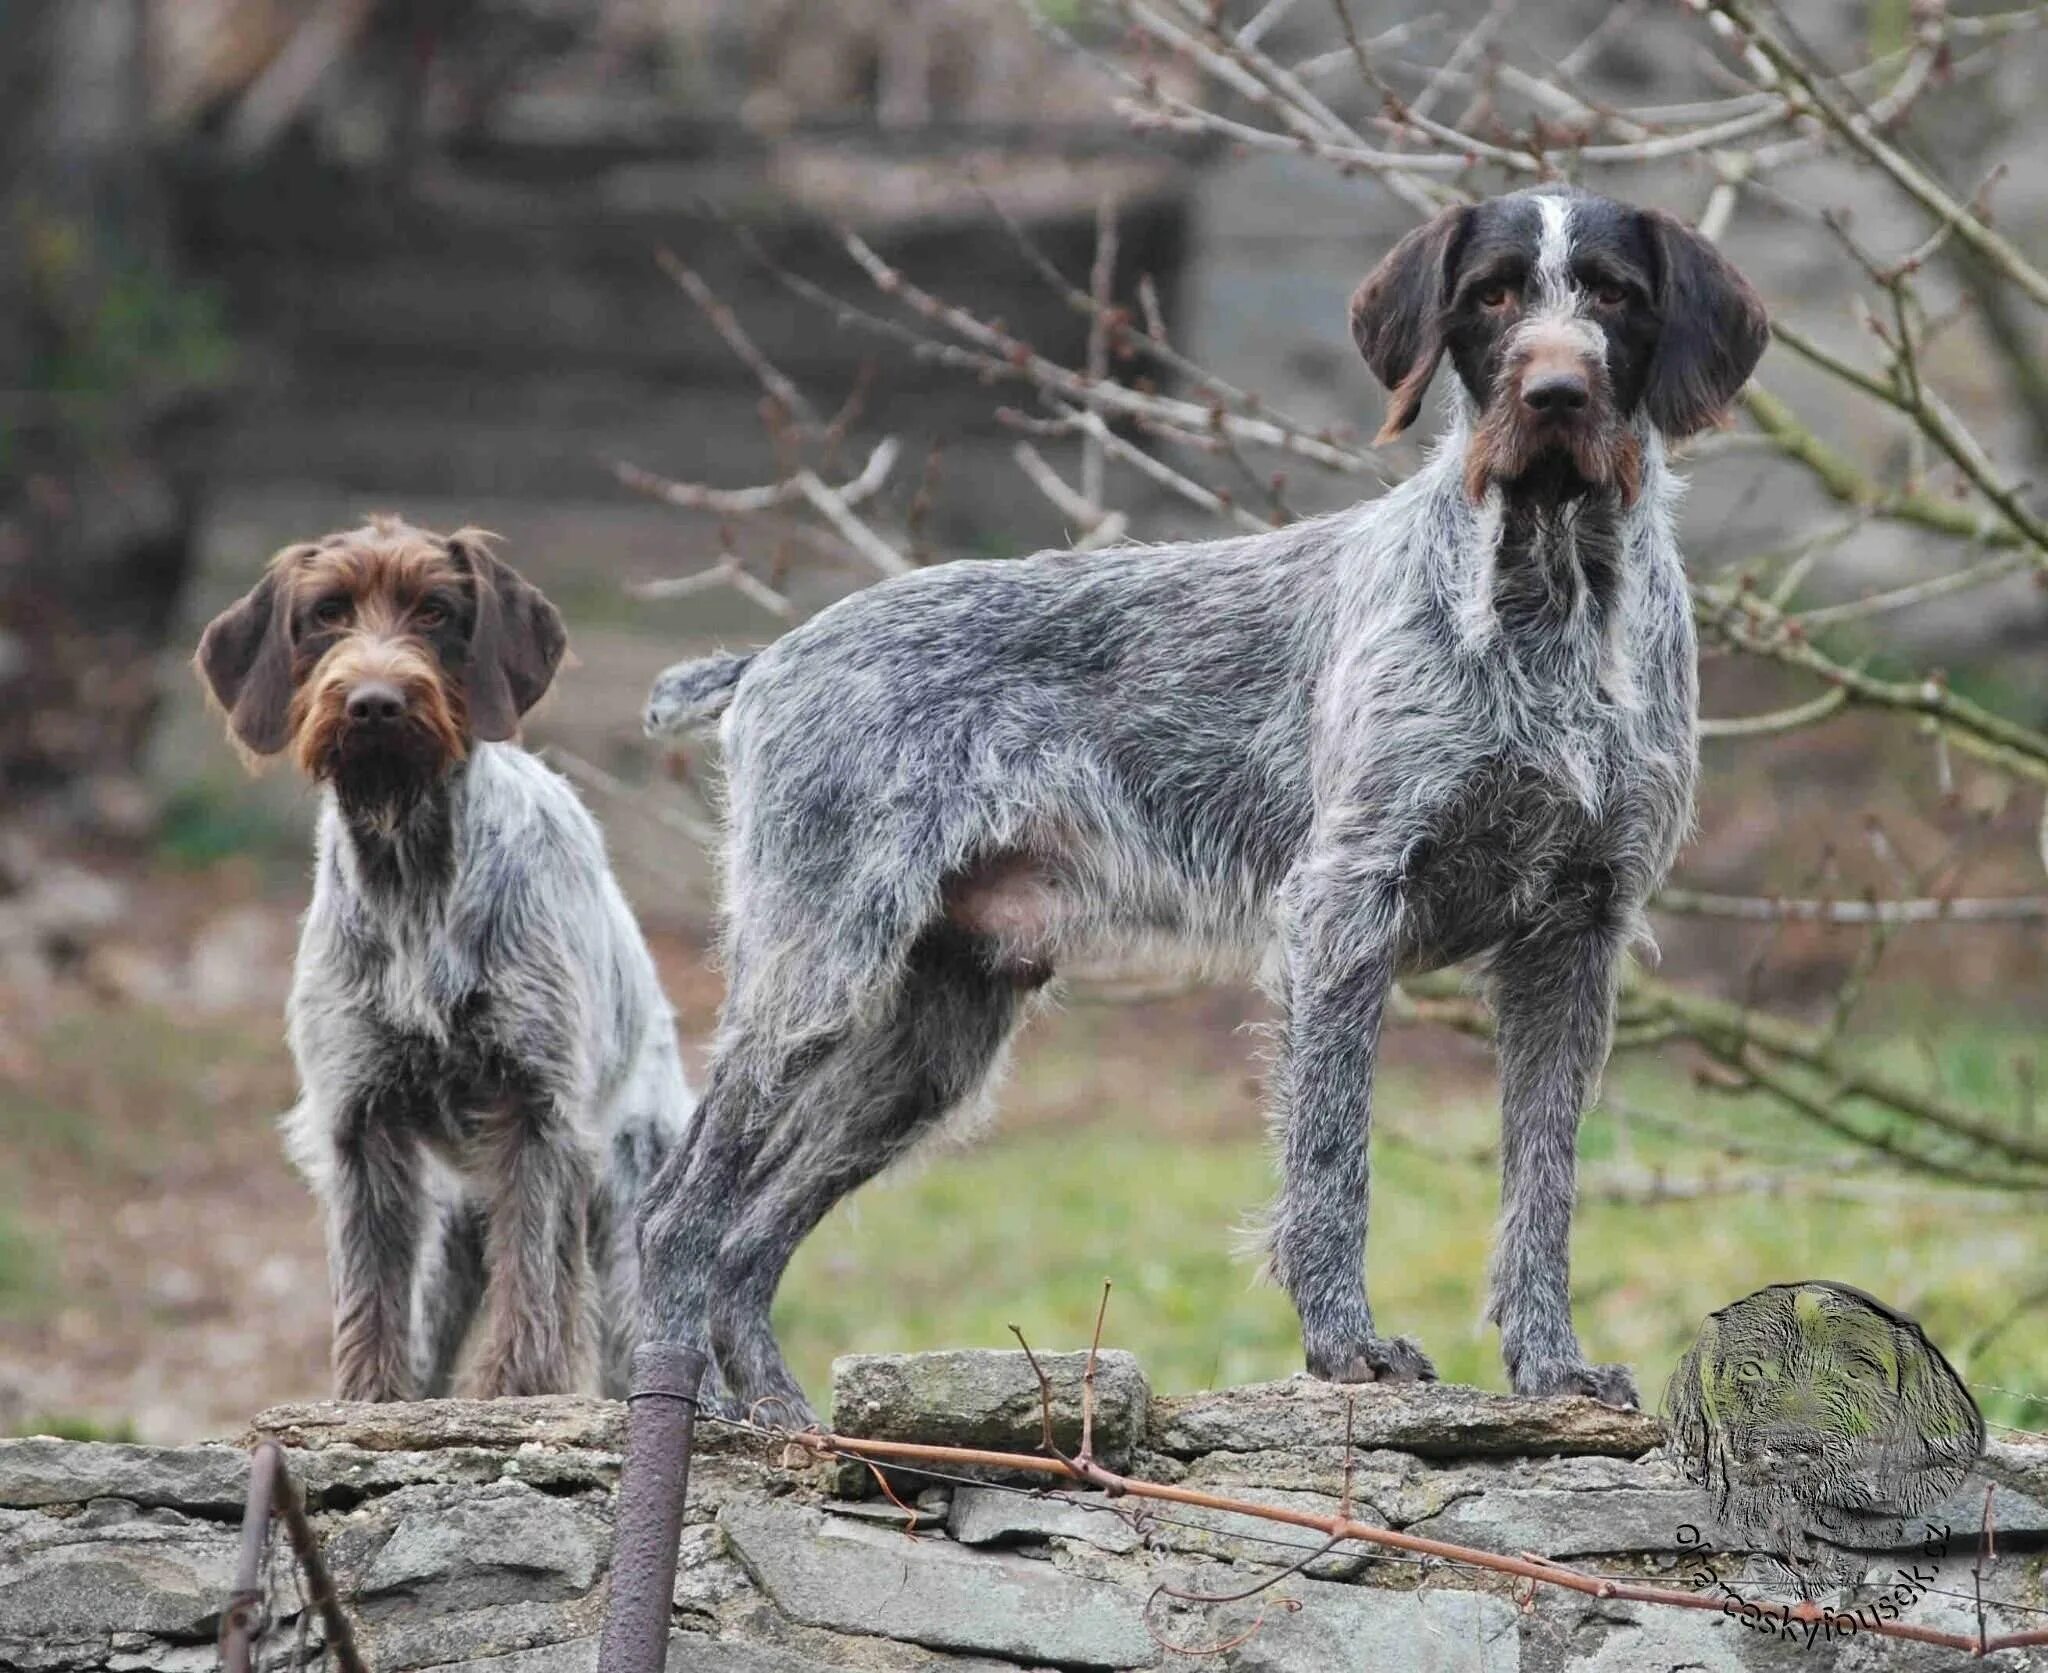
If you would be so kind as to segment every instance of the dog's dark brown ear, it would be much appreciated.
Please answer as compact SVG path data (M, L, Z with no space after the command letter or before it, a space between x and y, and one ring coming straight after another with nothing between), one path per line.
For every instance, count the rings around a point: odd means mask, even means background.
M465 530L449 537L448 545L468 562L475 584L475 615L465 685L471 733L481 741L503 741L516 735L521 718L549 688L566 648L567 634L559 613L543 594L490 551L482 534Z
M1413 423L1442 352L1441 317L1473 211L1465 205L1446 209L1402 238L1362 282L1349 305L1354 340L1368 365L1391 394L1385 421L1375 440L1380 444L1393 439Z
M252 755L278 754L289 741L289 715L292 696L292 649L290 631L289 581L285 558L279 558L251 592L212 621L202 634L194 666L228 719L233 737Z
M1658 299L1660 333L1644 394L1644 408L1660 433L1676 441L1718 423L1762 356L1769 339L1769 322L1763 303L1748 281L1707 241L1674 217L1652 210L1644 213L1659 262Z

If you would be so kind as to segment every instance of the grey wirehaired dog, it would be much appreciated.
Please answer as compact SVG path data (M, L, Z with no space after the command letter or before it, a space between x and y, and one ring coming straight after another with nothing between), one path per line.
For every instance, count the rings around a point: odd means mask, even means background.
M196 665L249 757L290 752L323 790L313 894L299 946L287 1014L301 1097L284 1119L289 1150L325 1206L334 1310L333 1361L338 1396L380 1401L447 1392L479 1308L488 1313L473 1378L481 1395L569 1392L601 1361L606 1389L625 1391L638 1286L635 1214L643 1187L679 1139L691 1107L669 1011L638 927L610 871L599 829L568 784L514 742L521 718L550 685L566 645L559 613L470 529L442 537L387 517L280 551L253 590L205 629Z
M1503 1198L1490 1301L1514 1389L1636 1402L1628 1369L1586 1363L1571 1318L1567 1272L1577 1127L1609 1049L1618 963L1689 824L1696 767L1696 653L1664 446L1715 421L1763 352L1767 322L1753 290L1710 246L1674 219L1566 188L1543 188L1442 213L1402 240L1365 281L1351 305L1355 340L1392 397L1384 437L1410 425L1442 356L1456 371L1450 426L1419 473L1377 501L1265 534L1206 543L937 566L846 598L760 653L679 664L655 684L647 725L668 734L721 713L729 792L725 949L729 989L698 1123L649 1192L643 1223L646 1334L711 1349L734 1395L808 1414L769 1328L769 1305L791 1251L833 1204L984 1086L1032 992L1065 962L1162 944L1225 955L1268 951L1285 1027L1272 1098L1285 1184L1270 1226L1271 1267L1298 1307L1310 1371L1343 1382L1434 1376L1417 1344L1377 1329L1364 1282L1369 1126L1377 1040L1395 977L1482 958L1491 974L1503 1084Z

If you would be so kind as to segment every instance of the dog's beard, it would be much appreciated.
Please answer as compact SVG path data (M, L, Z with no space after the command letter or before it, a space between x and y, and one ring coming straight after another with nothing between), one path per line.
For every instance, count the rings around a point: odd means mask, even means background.
M407 691L408 713L399 723L366 728L351 723L346 714L344 678L309 681L295 700L295 755L309 777L332 788L343 813L352 825L392 837L434 788L467 754L467 728L461 700L433 683L411 685Z
M1617 492L1624 506L1633 506L1641 490L1642 450L1636 435L1614 415L1602 388L1584 415L1562 422L1547 421L1529 413L1511 392L1504 392L1488 405L1467 449L1464 487L1472 500L1481 500L1491 484L1528 487L1540 498L1565 499L1602 489Z
M388 837L396 834L440 780L450 763L445 753L426 728L409 725L383 729L374 739L343 730L330 750L318 776L332 787L343 814L351 823Z

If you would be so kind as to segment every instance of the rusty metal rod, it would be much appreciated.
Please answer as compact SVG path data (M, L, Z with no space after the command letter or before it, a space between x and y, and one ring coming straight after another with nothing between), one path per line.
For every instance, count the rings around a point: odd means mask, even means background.
M252 1641L262 1622L262 1561L267 1546L275 1477L281 1463L276 1447L266 1443L257 1447L252 1456L234 1588L222 1616L220 1643L223 1673L250 1673Z
M628 1401L628 1432L617 1502L609 1599L598 1659L598 1673L660 1673L664 1667L698 1396L707 1363L704 1353L679 1343L646 1343L635 1351Z
M222 1617L221 1646L223 1673L251 1673L253 1643L263 1623L262 1567L273 1514L280 1518L306 1582L307 1606L320 1613L326 1642L341 1673L367 1673L349 1619L342 1608L297 1487L291 1477L279 1444L267 1439L254 1447L234 1589Z

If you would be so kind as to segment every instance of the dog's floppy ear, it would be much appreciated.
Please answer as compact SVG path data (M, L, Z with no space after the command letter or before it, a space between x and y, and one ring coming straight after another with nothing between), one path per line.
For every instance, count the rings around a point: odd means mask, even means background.
M194 661L196 670L227 717L233 737L253 756L273 755L284 749L289 740L293 661L290 627L290 582L288 572L291 553L280 554L252 592L215 618L203 632Z
M1403 237L1363 281L1351 300L1350 315L1353 338L1370 368L1391 393L1387 415L1375 442L1391 441L1413 423L1442 352L1441 315L1450 292L1452 276L1473 212L1468 205L1445 209Z
M448 537L448 546L468 562L475 586L475 617L469 646L466 685L469 728L481 741L503 741L517 734L521 717L539 700L551 683L566 648L566 631L559 613L543 594L490 551L480 531L464 530Z
M1717 423L1751 374L1769 341L1769 325L1764 305L1752 286L1708 241L1667 213L1644 212L1659 263L1658 304L1661 328L1644 395L1644 408L1658 431L1676 441Z

